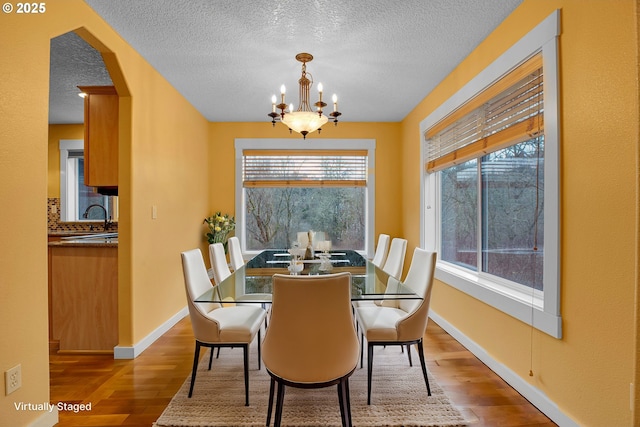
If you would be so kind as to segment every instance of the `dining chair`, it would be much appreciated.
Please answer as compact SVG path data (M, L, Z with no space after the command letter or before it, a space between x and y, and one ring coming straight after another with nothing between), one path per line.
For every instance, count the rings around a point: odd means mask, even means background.
M234 272L244 265L244 259L242 253L239 239L235 236L233 236L228 239L228 247L230 262Z
M213 273L214 282L218 285L232 274L227 263L223 243L214 243L209 245L209 255ZM253 299L263 300L271 298L271 294L259 293L255 293L237 297L236 296L236 301L247 301L245 302L236 302L236 305L259 305L269 313L269 308L268 304L264 303L259 304L250 302ZM265 329L268 325L268 315L265 319ZM216 354L219 355L220 348ZM230 244L228 248L232 248Z
M230 270L227 262L223 244L221 243L214 243L209 245L209 257L213 273L213 278L216 285L218 285L224 280L232 274Z
M276 408L274 425L277 427L281 424L285 386L308 389L327 387L337 385L342 426L351 426L351 417L348 379L354 371L357 365L359 343L354 325L350 301L351 274L346 272L313 276L297 276L277 274L273 276L273 299L270 325L263 344L263 361L271 379L266 426L270 425L275 385L277 384Z
M401 280L402 271L403 269L407 246L407 240L400 238L392 238L387 258L382 268L383 271L399 280Z
M261 369L261 348L260 327L267 313L258 305L249 305L224 307L218 303L194 303L195 299L212 288L200 249L192 249L181 254L187 301L193 331L196 341L193 366L188 398L192 396L196 377L200 351L201 347L207 347L211 349L209 364L211 370L213 349L223 347L239 347L243 348L244 363L245 405L249 406L249 377L248 373L249 357L249 345L258 334L258 369Z
M372 262L375 265L380 268L384 265L387 258L389 248L390 240L390 236L386 234L380 234L378 240L375 253Z
M358 307L355 311L361 334L361 350L360 359L362 364L365 337L367 341L367 355L368 371L367 376L368 392L367 403L371 405L371 388L374 347L393 345L407 346L409 354L409 362L412 366L410 354L412 344L416 344L424 378L429 397L431 394L424 357L423 337L427 327L430 299L436 260L436 253L417 248L414 252L410 267L403 285L417 294L423 299L402 299L393 301L387 301L381 306Z

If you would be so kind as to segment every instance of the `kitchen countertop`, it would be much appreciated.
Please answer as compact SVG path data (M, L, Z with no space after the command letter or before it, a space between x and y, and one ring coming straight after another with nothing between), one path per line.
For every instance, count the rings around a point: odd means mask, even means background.
M93 235L86 233L79 234L72 234L59 240L48 242L49 247L118 247L118 237L117 233L97 233Z

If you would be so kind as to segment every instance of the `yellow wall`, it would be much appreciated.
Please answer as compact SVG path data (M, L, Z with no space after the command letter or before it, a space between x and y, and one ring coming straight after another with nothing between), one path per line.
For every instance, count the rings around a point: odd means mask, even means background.
M629 389L634 377L634 295L636 287L636 208L638 204L636 178L638 135L637 30L635 1L527 0L403 120L403 194L404 234L415 239L411 243L416 245L420 226L418 208L420 164L414 160L419 156L419 122L555 9L561 9L560 63L561 87L561 312L563 320L563 338L559 340L537 331L530 346L530 329L525 325L443 283L437 283L432 297L432 309L486 350L488 354L547 395L567 415L582 426L632 426ZM528 377L531 347L534 377Z
M410 248L419 245L419 122L556 8L562 8L562 35L560 40L562 144L562 309L564 337L559 341L537 331L533 338L533 378L529 378L529 327L439 282L432 297L433 309L485 349L492 357L545 393L565 413L582 425L632 425L628 384L633 381L635 261L637 257L635 228L638 113L636 10L634 1L527 0L400 123L342 123L323 132L321 138L375 138L377 142L376 233L407 236ZM185 305L178 251L203 245L203 217L216 210L233 212L233 138L284 138L290 136L281 124L272 129L269 123L209 123L81 0L48 1L46 15L1 14L0 21L0 118L0 201L12 209L0 209L0 237L11 256L0 257L1 294L0 372L22 363L23 387L10 396L0 396L0 425L27 425L41 414L14 410L14 401L39 402L48 401L47 312L46 197L56 191L48 185L48 94L50 38L83 26L102 43L101 50L111 50L104 60L111 72L116 65L121 74L112 77L121 93L120 164L120 246L119 250L120 346L137 343ZM152 207L156 205L159 219L151 220Z
M382 233L401 237L402 229L398 212L401 205L401 194L398 190L401 186L401 174L400 123L366 123L340 122L337 127L331 124L326 125L321 134L313 133L309 135L306 141L297 133L290 134L286 127L278 122L274 128L267 119L264 123L210 123L210 180L212 184L210 198L210 209L212 213L218 211L234 213L235 207L235 168L235 149L234 144L235 138L292 138L292 147L303 145L312 145L315 139L347 138L376 140L376 158L375 171L376 175L375 210L376 221L375 236Z
M60 167L59 140L84 140L84 126L81 124L62 124L60 125L50 125L48 136L48 157L47 161L48 165L48 177L47 198L60 198Z
M209 211L208 158L208 125L205 119L81 0L61 0L47 3L46 13L41 15L1 14L0 19L0 91L2 98L0 105L0 196L4 209L0 209L0 235L9 256L0 257L2 296L0 314L0 324L4 325L0 337L0 372L21 363L23 387L9 396L0 395L0 426L28 425L43 414L32 411L15 411L14 402L48 402L47 251L46 197L57 192L48 186L48 117L49 47L51 38L83 26L103 44L92 41L105 55L105 62L121 95L120 158L120 236L119 259L120 345L127 346L136 343L185 306L179 251L199 246L202 240L201 220ZM158 209L158 220L150 219L153 205Z

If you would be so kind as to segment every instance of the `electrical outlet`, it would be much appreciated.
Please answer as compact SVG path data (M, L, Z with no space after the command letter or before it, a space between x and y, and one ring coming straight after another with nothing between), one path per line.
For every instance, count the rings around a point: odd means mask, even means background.
M9 395L21 387L21 366L19 363L18 365L6 371L5 372L5 395Z

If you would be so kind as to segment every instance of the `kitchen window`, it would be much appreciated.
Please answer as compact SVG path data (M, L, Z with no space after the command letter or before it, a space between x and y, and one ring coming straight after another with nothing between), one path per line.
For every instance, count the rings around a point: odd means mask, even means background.
M238 226L236 232L240 239L243 252L254 253L270 248L288 248L297 237L297 232L312 230L326 233L326 240L331 240L334 249L354 249L364 254L372 253L373 207L374 179L369 174L374 161L374 142L369 140L330 140L314 141L313 147L292 147L291 140L236 140L237 173L236 184L237 204L236 213Z
M86 219L83 215L88 207L95 204L103 206L111 219L117 219L117 198L113 196L107 196L96 193L93 187L84 186L84 140L60 140L60 146L60 217L62 222L104 221L104 210L97 208L90 209Z
M559 133L557 44L559 13L555 12L437 109L421 123L424 145L422 232L424 246L440 253L435 278L557 338L561 337L559 253Z

